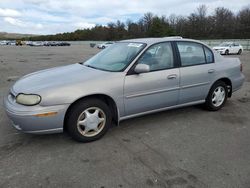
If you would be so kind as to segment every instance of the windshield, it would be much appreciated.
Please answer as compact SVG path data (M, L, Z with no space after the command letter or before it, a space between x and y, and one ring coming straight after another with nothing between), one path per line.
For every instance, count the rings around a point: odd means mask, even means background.
M84 65L90 67L97 69L108 71L117 72L121 71L126 68L137 55L146 45L142 43L141 43L120 42L113 44L109 47L103 50L85 62Z
M232 45L232 43L226 43L224 42L222 43L218 46L225 47Z

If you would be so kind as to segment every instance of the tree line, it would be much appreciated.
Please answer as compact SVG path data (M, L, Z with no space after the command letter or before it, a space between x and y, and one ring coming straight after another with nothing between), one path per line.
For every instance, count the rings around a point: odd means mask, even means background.
M124 39L133 38L152 37L179 36L198 39L226 39L235 38L239 39L250 38L250 7L242 8L238 13L234 13L230 10L223 7L218 7L209 16L206 5L200 5L195 11L188 16L180 16L173 14L168 17L155 15L152 13L146 13L136 22L129 20L125 22L118 21L109 23L105 26L101 25L96 25L95 27L88 29L79 29L73 32L61 33L53 35L48 35L29 37L28 40L43 40L50 41L52 40L61 41L92 40L97 41L114 41Z

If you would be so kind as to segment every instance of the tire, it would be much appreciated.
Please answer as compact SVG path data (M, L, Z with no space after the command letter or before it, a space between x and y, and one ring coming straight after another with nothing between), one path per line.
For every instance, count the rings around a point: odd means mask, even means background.
M97 140L101 138L108 130L111 124L112 120L111 113L109 108L106 103L105 103L101 100L93 98L89 98L78 102L71 108L67 114L66 121L65 120L66 129L71 137L75 140L81 142L89 142ZM101 119L105 119L103 120L101 122ZM98 129L96 130L93 129Z
M242 53L242 49L239 49L238 53L236 54L240 55Z
M216 111L222 108L226 102L228 97L228 92L227 85L222 81L218 81L216 82L215 82L213 86L212 86L206 99L205 106L206 109L210 111ZM220 93L222 94L220 96L219 94L217 98L215 92ZM222 92L224 89L224 97L221 96L223 96Z
M102 46L102 49L105 49L105 46Z
M229 51L228 48L225 52L225 55L229 55Z

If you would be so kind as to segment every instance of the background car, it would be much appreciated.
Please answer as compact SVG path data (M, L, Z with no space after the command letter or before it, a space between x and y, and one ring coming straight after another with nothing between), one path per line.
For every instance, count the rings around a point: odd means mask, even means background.
M31 41L31 42L27 44L26 42L26 44L30 46L36 46L34 47L44 46L44 43L40 41Z
M205 44L194 40L170 37L171 38L137 39L127 40L118 42L84 62L65 66L52 68L27 75L18 80L11 88L9 94L4 100L4 107L15 128L24 132L40 134L67 131L76 141L87 142L97 140L107 132L112 123L119 124L120 121L138 116L170 109L193 105L202 104L210 111L215 111L221 109L234 92L241 88L244 81L241 62L238 58L225 58L214 52Z
M7 41L6 45L11 45L12 46L16 45L16 41L12 40L11 41Z
M100 49L104 49L108 47L113 44L115 43L113 42L107 42L97 45L97 48Z
M71 44L67 42L63 42L51 41L45 41L44 44L44 46L70 46Z
M224 42L222 43L218 46L213 47L213 49L221 54L227 55L232 54L239 54L239 55L243 52L243 48L239 43L233 42Z
M58 46L70 46L71 44L67 42L60 42L59 41Z
M2 41L0 41L0 45L7 45L7 42L9 41L4 40Z

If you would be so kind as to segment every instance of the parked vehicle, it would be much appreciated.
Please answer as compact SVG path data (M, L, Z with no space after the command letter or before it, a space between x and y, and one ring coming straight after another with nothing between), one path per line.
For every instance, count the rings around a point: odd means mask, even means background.
M0 45L7 45L7 41L3 40L4 41L0 41Z
M213 49L221 54L227 55L232 54L236 54L240 55L243 51L243 47L238 43L234 42L224 42L222 43L218 46L213 47Z
M99 49L104 49L108 47L113 44L115 43L113 42L104 42L106 43L98 44L97 47Z
M32 42L33 41L26 41L26 43L25 41L26 45L31 46Z
M44 41L44 46L70 46L71 44L67 42L60 42L50 41L48 42L47 40L45 43Z
M89 44L91 48L93 48L97 45L95 43L91 43Z
M15 45L17 43L15 41L9 40L2 40L4 41L0 41L0 45Z
M26 45L38 47L39 46L44 46L44 43L39 41L33 41L29 43Z
M17 39L16 42L16 46L21 46L27 44L25 42L19 39Z
M7 41L6 45L12 45L10 46L16 45L16 41Z
M58 46L56 42L52 41L45 41L44 44L44 46Z
M59 41L58 46L70 46L71 44L67 42L60 42Z
M118 42L94 56L85 62L36 72L25 76L19 80L11 87L10 92L4 100L4 107L15 128L24 132L41 134L46 133L54 133L67 131L76 141L87 142L99 139L106 133L112 122L118 123L122 120L164 110L199 104L203 104L208 110L215 111L223 107L234 91L239 90L244 81L241 63L238 58L225 58L211 50L207 45L195 40L170 37L171 38L139 39L127 40Z

